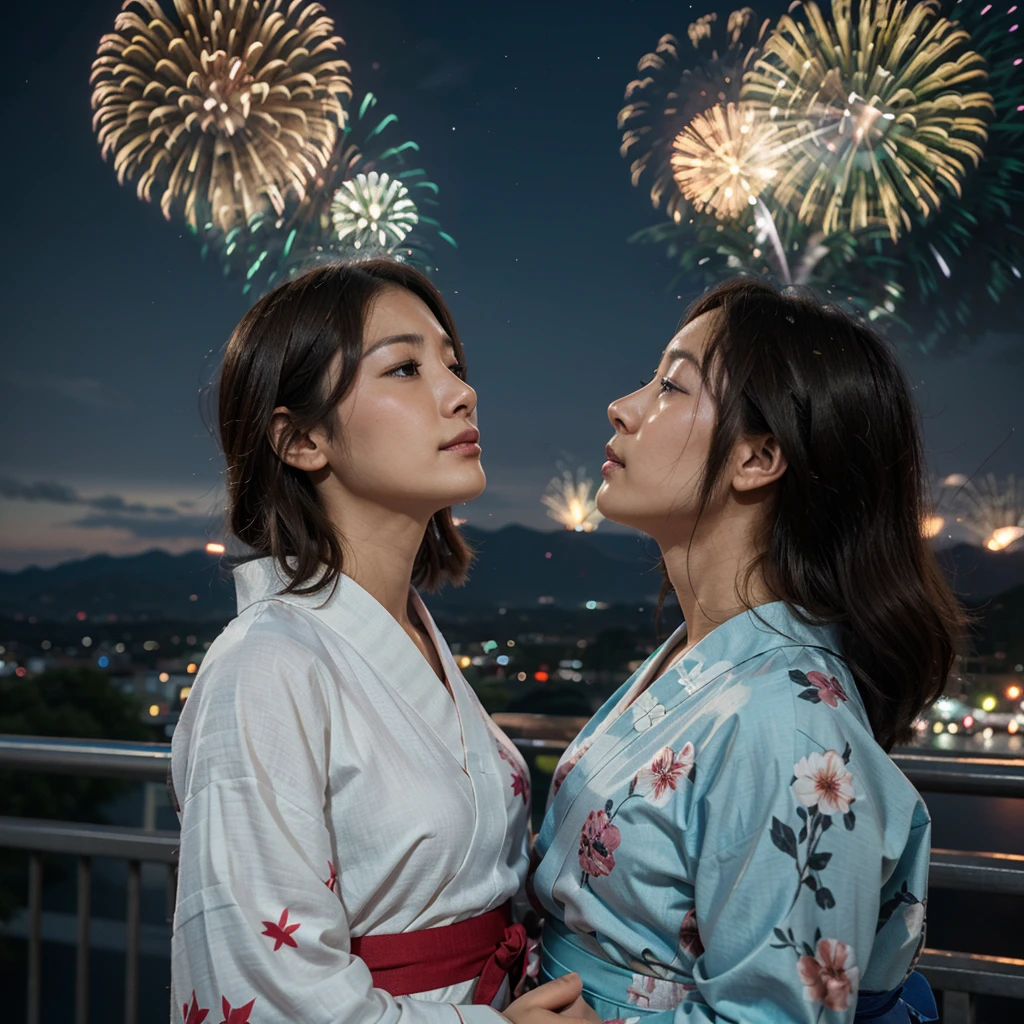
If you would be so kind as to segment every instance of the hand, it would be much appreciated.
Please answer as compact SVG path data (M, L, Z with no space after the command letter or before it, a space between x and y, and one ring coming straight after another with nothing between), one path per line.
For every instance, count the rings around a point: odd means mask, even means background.
M604 1024L602 1018L584 999L581 995L568 1007L559 1012L563 1018L576 1018L588 1022L588 1024Z
M503 1011L503 1015L514 1024L562 1024L559 1014L582 1001L582 984L578 974L571 973L541 985L516 999Z

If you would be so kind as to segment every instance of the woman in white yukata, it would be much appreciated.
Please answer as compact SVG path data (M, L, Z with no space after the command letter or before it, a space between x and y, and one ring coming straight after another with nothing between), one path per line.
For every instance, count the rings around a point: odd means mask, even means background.
M462 581L471 557L453 523L450 507L483 491L475 393L466 382L462 345L441 295L423 275L398 263L378 260L319 268L277 288L248 311L228 343L219 382L219 418L232 532L259 557L235 568L238 614L208 651L172 740L172 780L182 823L178 887L172 945L172 1022L243 1024L483 1024L506 1017L517 1024L547 1024L580 996L578 977L539 988L507 1005L523 964L525 934L510 912L527 872L528 770L515 748L486 715L413 587Z
M925 979L912 970L923 944L930 834L928 810L885 752L909 736L913 718L943 690L963 621L921 532L927 480L914 404L896 359L884 341L840 311L749 278L720 285L697 302L662 356L654 379L608 408L614 430L597 502L605 517L649 533L659 544L668 581L686 621L601 708L564 757L555 775L531 885L546 914L541 976L578 972L599 1020L792 1024L935 1020L935 1004Z

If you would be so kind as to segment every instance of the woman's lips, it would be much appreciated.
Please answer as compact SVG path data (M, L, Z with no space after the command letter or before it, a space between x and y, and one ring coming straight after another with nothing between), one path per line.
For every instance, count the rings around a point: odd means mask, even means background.
M618 469L624 468L624 464L616 454L610 445L607 445L605 451L608 460L602 465L601 470L602 476L606 477L613 472Z
M441 451L464 455L478 455L482 452L479 443L479 431L471 427L461 433L440 449Z

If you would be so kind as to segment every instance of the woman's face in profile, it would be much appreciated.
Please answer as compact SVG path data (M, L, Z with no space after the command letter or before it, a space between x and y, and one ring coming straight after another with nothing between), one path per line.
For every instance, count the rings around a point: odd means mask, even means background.
M477 393L463 380L465 372L446 333L425 302L402 287L386 287L374 301L364 326L363 353L355 382L339 404L337 412L337 431L329 448L329 463L338 483L352 498L424 519L442 508L476 498L486 486L476 421Z
M696 512L702 471L707 461L717 410L700 373L712 323L707 313L683 327L673 338L662 355L651 382L610 404L607 414L616 432L607 449L608 460L602 468L603 481L596 497L599 510L608 519L641 530L664 544L689 535Z

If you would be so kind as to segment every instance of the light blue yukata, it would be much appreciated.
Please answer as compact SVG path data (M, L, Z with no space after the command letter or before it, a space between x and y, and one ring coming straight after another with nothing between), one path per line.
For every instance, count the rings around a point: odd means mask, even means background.
M920 796L876 742L849 669L840 656L837 628L805 625L780 601L741 614L718 626L653 683L662 661L686 636L682 626L601 708L565 754L553 779L548 811L536 846L533 891L546 916L541 969L542 981L576 970L583 979L585 998L605 1020L757 1024L907 1021L908 1003L933 1013L934 1002L920 974L910 974L923 943L931 822Z

